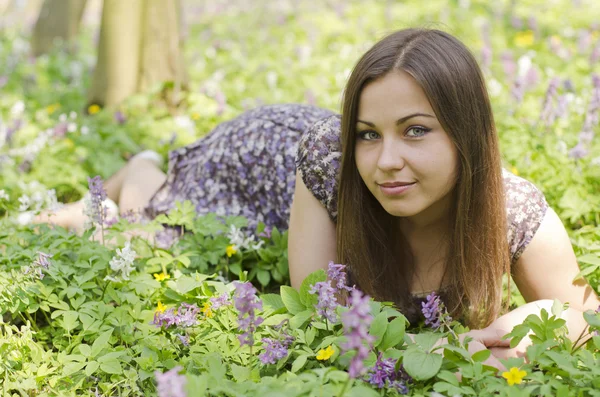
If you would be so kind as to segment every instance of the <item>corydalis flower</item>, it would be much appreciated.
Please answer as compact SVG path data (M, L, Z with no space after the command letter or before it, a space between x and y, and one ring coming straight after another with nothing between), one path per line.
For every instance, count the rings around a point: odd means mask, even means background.
M155 371L155 375L157 383L157 392L159 397L187 397L186 393L184 389L187 381L185 376L179 374L179 371L183 369L180 365L164 373L160 373L159 371Z
M127 241L123 249L116 249L116 255L110 260L110 266L113 272L119 273L118 276L125 280L129 280L129 276L131 272L135 269L133 265L134 260L137 253L132 249L129 241ZM117 281L119 280L113 277L108 276L104 278L112 281Z
M263 338L262 341L263 347L265 351L258 356L259 360L264 364L275 364L279 360L287 356L288 352L288 346L284 345L283 341L271 338Z
M426 301L421 303L423 316L425 317L425 325L431 326L434 330L439 329L443 322L451 321L451 317L447 313L444 305L439 296L438 297L434 291L426 297Z
M344 333L348 341L340 347L344 352L356 350L356 354L351 360L348 371L351 378L356 378L360 376L365 372L364 361L368 355L369 349L365 344L370 346L376 338L368 334L368 330L374 317L370 314L369 297L358 290L353 290L349 301L350 305L350 309L346 312L342 314L342 321Z
M233 297L234 307L239 311L238 322L240 328L243 332L243 334L238 336L241 345L253 346L254 343L253 334L256 329L263 321L262 317L255 318L255 310L262 310L262 303L256 295L256 290L252 284L248 282L233 282L236 288Z
M212 297L208 300L210 301L212 310L216 310L223 306L231 305L231 302L227 293L224 293L217 297Z
M25 270L25 274L33 273L37 274L40 280L44 279L44 275L42 269L49 269L50 265L49 258L53 255L46 254L42 252L37 252L38 256L31 266L27 267Z
M182 303L177 311L173 308L168 309L165 311L161 311L157 310L155 313L154 318L151 324L155 325L158 327L165 327L167 328L174 325L184 327L190 327L196 325L198 321L197 317L200 312L200 308L193 304Z
M340 264L336 264L331 260L328 265L327 277L327 281L315 283L309 292L312 294L318 294L318 301L315 306L318 314L324 317L329 321L333 323L337 322L336 307L337 309L338 304L335 296L343 291L350 291L353 289L347 286L347 279L344 265Z
M85 213L89 218L91 220L97 224L103 225L106 219L107 213L107 207L103 205L103 201L107 199L107 194L104 189L102 180L100 176L96 176L93 178L88 178L89 194L85 199Z
M402 365L398 370L395 369L397 360L391 358L385 359L382 358L382 353L380 353L374 367L369 372L367 376L367 381L371 384L381 389L385 387L389 388L393 388L400 394L408 394L409 390L407 384L412 379L404 370Z

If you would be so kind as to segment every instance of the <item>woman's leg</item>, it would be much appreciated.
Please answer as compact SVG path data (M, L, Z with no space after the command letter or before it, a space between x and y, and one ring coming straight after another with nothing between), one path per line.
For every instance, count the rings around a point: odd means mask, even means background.
M148 204L150 200L166 180L166 174L161 171L153 161L143 158L134 158L128 163L127 172L123 175L123 179L120 185L118 200L117 199L121 215L130 211L138 212L143 210Z
M119 208L121 215L129 210L139 211L146 206L153 195L166 180L166 176L156 165L153 161L142 158L134 158L104 183L108 198L119 204ZM32 223L50 223L79 232L83 231L87 218L84 214L85 205L82 200L74 203L70 203L55 211L44 211L33 219Z

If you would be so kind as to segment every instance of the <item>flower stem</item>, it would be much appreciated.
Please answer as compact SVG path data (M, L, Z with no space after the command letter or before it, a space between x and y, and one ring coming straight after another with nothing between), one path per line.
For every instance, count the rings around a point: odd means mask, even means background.
M347 381L345 383L339 395L339 397L342 397L344 394L348 386L352 380L353 379L349 376Z

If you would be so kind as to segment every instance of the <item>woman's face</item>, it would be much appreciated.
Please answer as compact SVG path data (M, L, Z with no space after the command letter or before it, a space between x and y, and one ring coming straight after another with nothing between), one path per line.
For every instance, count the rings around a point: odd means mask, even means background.
M446 132L442 128L422 88L409 74L403 71L393 71L383 77L371 82L364 87L360 97L356 130L355 158L359 174L370 191L389 214L399 217L405 217L420 225L431 224L446 216L450 208L451 198L450 193L456 182L458 166L457 150ZM387 183L398 183L403 186L393 188L387 188L380 186Z

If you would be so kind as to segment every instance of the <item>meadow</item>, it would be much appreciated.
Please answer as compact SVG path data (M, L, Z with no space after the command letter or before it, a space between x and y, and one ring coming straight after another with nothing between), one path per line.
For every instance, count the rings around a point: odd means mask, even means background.
M515 344L530 330L534 341L525 358L508 359L505 374L483 364L490 354L470 354L455 336L466 328L442 314L439 326L409 324L391 304L355 297L354 305L325 307L319 296L325 282L344 278L339 266L311 274L298 291L289 286L286 231L259 227L253 239L244 229L248 221L241 217L196 216L191 204L183 202L168 214L143 225L121 217L102 230L104 241L90 238L97 232L92 226L81 236L57 227L24 225L22 213L52 208L60 202L78 201L88 189L88 176L109 177L139 151L152 148L166 158L169 151L200 139L219 123L261 104L305 102L339 112L343 85L357 58L386 32L409 26L435 27L453 33L470 47L483 68L492 103L505 167L536 184L567 227L584 278L600 294L600 139L595 136L600 130L600 6L596 0L546 0L314 1L241 2L219 0L186 5L187 29L185 51L191 86L177 110L164 105L161 88L131 97L113 110L85 105L94 60L97 30L86 26L75 51L60 49L36 59L29 57L29 37L20 30L4 26L0 40L0 390L3 396L327 396L462 395L485 396L600 396L600 314L586 313L592 335L574 344L565 336L559 301L547 315L529 318L510 335ZM127 243L124 233L133 229L160 230L162 224L176 226L187 232L152 244L136 237ZM522 305L525 300L513 289L511 307ZM409 329L419 335L414 342L404 336ZM351 319L359 317L362 327L353 328Z

